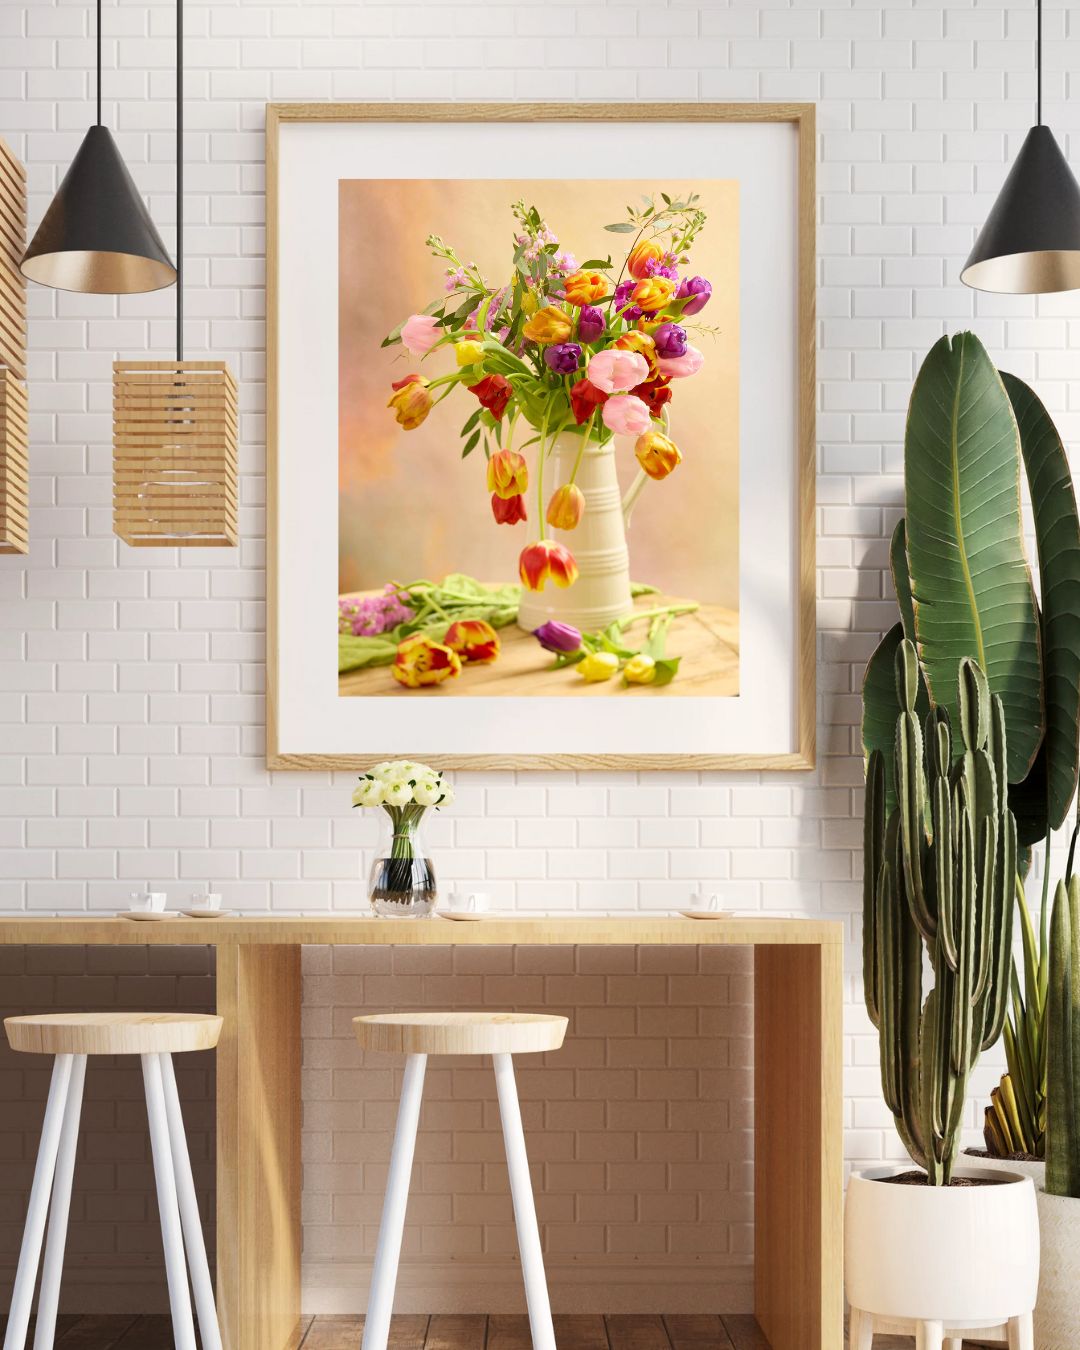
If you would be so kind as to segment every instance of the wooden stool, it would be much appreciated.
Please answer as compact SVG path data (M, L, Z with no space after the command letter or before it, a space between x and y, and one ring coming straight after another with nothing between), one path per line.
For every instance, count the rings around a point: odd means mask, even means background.
M223 1023L219 1016L192 1014L91 1013L12 1017L4 1020L7 1037L13 1051L55 1055L52 1075L3 1350L24 1350L37 1272L48 1217L34 1350L52 1350L71 1194L87 1056L93 1054L138 1054L141 1059L176 1350L197 1350L187 1276L190 1269L203 1350L221 1350L222 1345L171 1054L216 1047Z
M532 1339L534 1350L555 1350L555 1340L513 1067L512 1054L551 1051L561 1047L567 1026L567 1017L539 1014L478 1012L388 1014L356 1017L353 1023L360 1046L366 1049L407 1055L363 1338L363 1350L386 1350L398 1268L427 1054L492 1055Z

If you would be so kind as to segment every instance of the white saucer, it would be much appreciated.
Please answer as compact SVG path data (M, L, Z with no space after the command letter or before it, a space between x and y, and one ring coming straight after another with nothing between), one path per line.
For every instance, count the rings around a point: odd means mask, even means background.
M231 915L233 911L226 909L220 909L192 908L179 911L182 915L196 919L214 919Z
M436 911L442 918L454 921L474 922L493 917L492 911L440 910Z
M176 917L174 913L166 911L136 911L130 910L117 912L116 917L125 918L137 921L160 921Z
M703 920L718 920L733 917L730 911L720 910L684 909L677 912L684 917Z

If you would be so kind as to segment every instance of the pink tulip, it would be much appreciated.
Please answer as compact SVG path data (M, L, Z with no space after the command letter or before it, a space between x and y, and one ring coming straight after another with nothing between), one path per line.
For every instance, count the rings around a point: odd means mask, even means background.
M608 348L592 356L588 366L588 379L596 387L608 394L631 389L648 379L649 370L648 361L637 352Z
M618 394L608 399L602 410L602 417L606 426L617 435L640 436L651 427L651 418L648 407L641 399L629 394Z
M683 356L658 359L657 363L660 374L667 379L688 377L694 375L702 368L704 361L703 355L698 349L688 345Z
M441 335L441 330L436 319L431 316L416 314L409 317L402 327L400 336L403 344L409 352L415 355L422 355L430 351Z

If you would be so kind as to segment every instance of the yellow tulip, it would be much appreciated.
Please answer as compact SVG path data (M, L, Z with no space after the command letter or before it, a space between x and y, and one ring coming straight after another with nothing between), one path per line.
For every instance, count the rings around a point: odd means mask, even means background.
M522 333L526 339L542 345L564 342L570 338L572 333L572 322L569 316L561 309L555 306L549 306L540 310L523 326Z
M601 682L611 678L617 673L619 666L618 657L609 652L590 652L575 666L578 673L588 682Z
M634 655L627 663L623 672L626 681L630 683L645 685L653 682L656 676L656 665L654 659L642 653Z
M664 251L661 245L654 240L642 240L634 246L627 258L627 269L632 277L636 280L642 280L649 276L649 263L659 264Z
M469 339L457 342L454 348L458 366L463 367L474 365L482 361L484 354L484 348L480 341Z
M585 508L585 498L579 487L572 483L561 486L553 493L548 505L546 516L547 521L552 527L566 531L573 530L579 523Z
M635 455L641 467L650 478L658 481L664 479L678 466L682 458L681 453L673 441L661 432L654 430L650 430L643 433L635 443Z
M632 304L639 306L645 313L654 313L662 309L674 296L677 286L673 280L662 276L652 276L638 282L631 293Z

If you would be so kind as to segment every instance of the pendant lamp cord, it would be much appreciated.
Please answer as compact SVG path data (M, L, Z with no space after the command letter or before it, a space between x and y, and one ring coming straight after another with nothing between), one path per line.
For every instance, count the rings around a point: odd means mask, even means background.
M176 341L177 363L183 362L183 197L184 175L183 137L184 127L183 113L184 99L184 59L183 0L177 0L177 51L176 94L177 98L176 121Z
M97 0L96 12L97 16L96 47L97 75L96 98L96 122L99 127L102 123L102 5L101 0Z
M1037 6L1037 33L1036 37L1037 45L1037 125L1042 126L1042 0L1036 0Z

